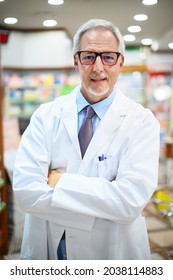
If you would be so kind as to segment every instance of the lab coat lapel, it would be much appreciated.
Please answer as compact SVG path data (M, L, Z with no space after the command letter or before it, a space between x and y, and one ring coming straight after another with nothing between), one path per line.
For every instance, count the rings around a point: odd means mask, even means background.
M69 94L67 98L65 103L63 103L62 108L62 120L69 136L71 140L71 141L75 148L77 153L78 153L80 157L80 153L81 155L79 143L77 135L78 135L77 131L78 119L76 101L77 88L70 94Z
M108 110L105 114L98 127L90 143L84 156L84 160L85 164L80 167L82 168L79 172L83 172L87 167L90 162L100 150L104 145L107 142L111 142L114 136L118 131L124 119L127 115L127 110L124 108L126 107L124 97L123 99L123 94L117 89L116 95L114 100Z

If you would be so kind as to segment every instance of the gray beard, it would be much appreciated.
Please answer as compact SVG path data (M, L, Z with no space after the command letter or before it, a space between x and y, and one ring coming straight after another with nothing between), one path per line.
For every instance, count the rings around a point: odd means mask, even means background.
M89 87L87 90L90 94L97 97L98 95L98 97L103 96L108 92L109 88L107 88L99 92L95 90L93 90Z

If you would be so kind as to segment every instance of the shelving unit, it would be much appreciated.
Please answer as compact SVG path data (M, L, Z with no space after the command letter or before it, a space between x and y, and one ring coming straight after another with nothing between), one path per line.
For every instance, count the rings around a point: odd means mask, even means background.
M2 88L0 83L0 107L1 105L0 112L0 256L7 254L8 250L8 232L7 213L7 206L6 208L7 202L7 189L6 185L5 170L3 162L3 142L2 123Z
M79 78L77 73L73 67L65 67L67 68L49 69L17 69L9 68L3 69L3 80L5 91L5 107L4 114L5 118L18 117L30 117L35 110L40 104L53 100L58 96L64 95L70 93L75 86L79 84Z

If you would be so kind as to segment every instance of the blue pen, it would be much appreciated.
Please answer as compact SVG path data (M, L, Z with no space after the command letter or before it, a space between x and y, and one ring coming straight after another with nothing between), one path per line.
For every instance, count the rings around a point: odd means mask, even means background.
M103 153L102 156L100 156L98 157L99 161L102 161L106 159L106 158Z

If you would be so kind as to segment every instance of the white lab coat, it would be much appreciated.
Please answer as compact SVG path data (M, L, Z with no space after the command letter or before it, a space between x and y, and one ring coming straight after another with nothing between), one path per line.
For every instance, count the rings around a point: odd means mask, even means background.
M145 220L141 213L152 195L157 185L159 149L159 123L150 111L126 97L117 89L115 99L103 117L90 143L83 159L81 157L77 133L77 116L76 97L77 89L67 96L57 98L54 102L42 105L33 115L29 126L23 135L16 159L13 182L15 195L19 205L27 213L26 217L21 255L21 259L57 259L57 247L63 232L66 230L66 242L68 259L80 260L85 259L150 259L150 253ZM47 183L48 171L52 169L64 173L54 189L50 188ZM100 162L98 158L103 155L107 158Z

